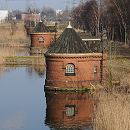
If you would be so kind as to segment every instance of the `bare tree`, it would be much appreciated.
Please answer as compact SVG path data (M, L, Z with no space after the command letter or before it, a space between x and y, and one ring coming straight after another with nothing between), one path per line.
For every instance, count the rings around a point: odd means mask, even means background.
M74 24L82 29L84 29L90 32L92 32L90 33L94 36L96 36L98 32L98 20L99 20L98 16L99 18L98 5L96 1L97 0L90 0L92 1L88 1L79 5L78 7L73 10L72 15L73 20Z
M43 8L41 12L41 16L42 20L52 20L56 18L56 12L53 8L49 7L43 7Z

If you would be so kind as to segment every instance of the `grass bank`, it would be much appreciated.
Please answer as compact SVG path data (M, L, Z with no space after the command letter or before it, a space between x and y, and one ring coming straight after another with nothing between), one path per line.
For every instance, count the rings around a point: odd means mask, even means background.
M44 57L40 56L7 56L5 57L0 57L0 75L3 75L5 72L10 70L10 67L16 69L14 68L21 67L25 67L29 68L28 67L30 68L28 69L30 72L31 73L34 69L36 73L37 72L38 75L40 76L44 75L45 71Z
M40 67L40 65L44 66L45 65L44 61L44 57L40 56L10 56L12 57L9 56L7 57L3 57L3 64L6 65L39 65Z

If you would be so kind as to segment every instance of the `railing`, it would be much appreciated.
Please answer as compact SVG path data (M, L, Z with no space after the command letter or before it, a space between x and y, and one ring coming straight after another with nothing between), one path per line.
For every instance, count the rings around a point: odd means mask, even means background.
M101 41L101 39L81 39L84 41Z

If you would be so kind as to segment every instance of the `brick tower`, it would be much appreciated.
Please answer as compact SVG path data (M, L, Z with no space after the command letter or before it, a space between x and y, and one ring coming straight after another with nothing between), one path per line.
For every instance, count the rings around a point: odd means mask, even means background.
M48 48L51 44L53 41L54 43L56 33L51 31L50 31L49 27L45 26L43 22L39 22L36 26L33 31L34 32L30 34L31 36L31 47L44 47Z
M104 63L106 59L103 55L102 53L92 53L86 45L75 31L71 26L70 23L68 26L61 35L58 39L49 49L45 54L46 60L46 74L45 89L54 90L67 89L69 90L76 89L76 90L90 87L90 84L101 83L106 78L105 73L105 68Z

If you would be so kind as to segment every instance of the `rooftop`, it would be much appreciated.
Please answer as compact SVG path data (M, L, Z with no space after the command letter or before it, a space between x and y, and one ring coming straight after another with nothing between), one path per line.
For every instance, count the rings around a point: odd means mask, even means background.
M50 32L49 27L46 26L43 22L39 22L35 27L33 31L33 33L37 33L46 32Z
M46 53L46 54L57 53L68 53L66 54L73 53L89 53L89 51L87 47L84 43L80 37L76 32L71 26L70 23L68 26L60 36L55 43L52 44L52 45Z

